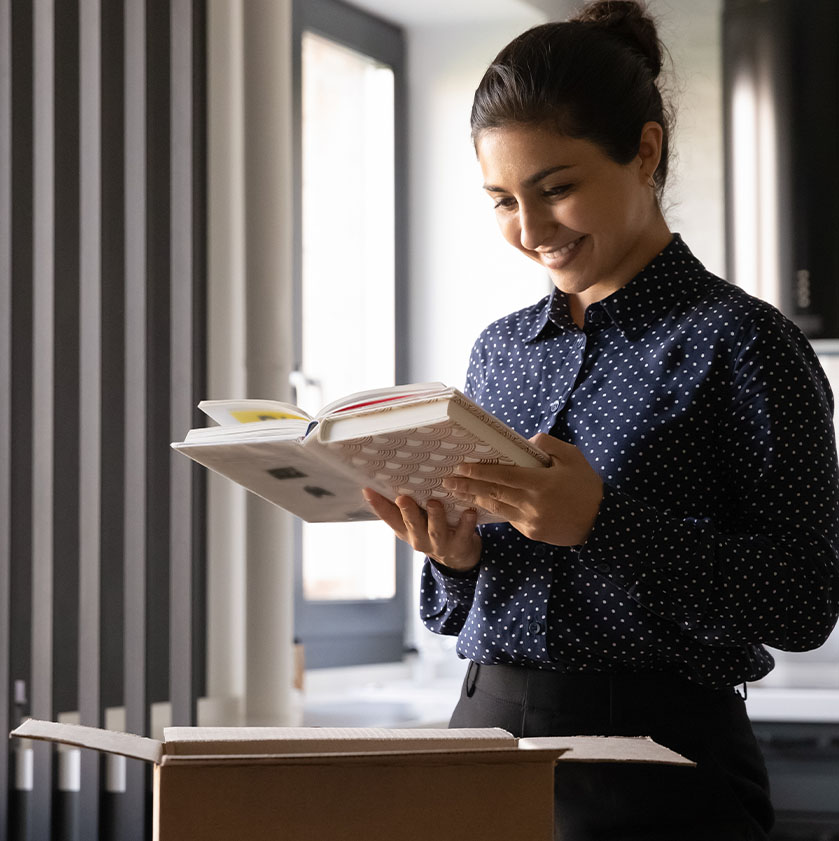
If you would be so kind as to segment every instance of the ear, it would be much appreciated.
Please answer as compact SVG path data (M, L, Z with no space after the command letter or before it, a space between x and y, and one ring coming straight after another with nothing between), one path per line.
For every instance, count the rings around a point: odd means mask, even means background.
M639 170L639 177L645 184L650 182L661 160L663 139L663 128L658 122L646 122L642 128L637 159Z

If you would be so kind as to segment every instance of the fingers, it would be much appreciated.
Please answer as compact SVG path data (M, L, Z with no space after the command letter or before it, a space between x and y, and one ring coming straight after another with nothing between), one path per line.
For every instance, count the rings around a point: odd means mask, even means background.
M446 543L450 535L450 528L445 510L441 504L435 501L430 501L427 505L427 532L430 542L439 549Z
M549 455L559 458L566 456L572 451L577 449L574 445L570 444L550 435L543 433L538 433L529 439L531 443Z
M443 486L462 502L472 503L494 511L494 505L514 503L521 498L521 490L532 487L533 483L507 484L495 481L481 471L481 478L469 478L462 476L447 477L443 482Z
M445 488L456 493L460 499L467 499L469 495L481 506L484 499L496 499L504 503L513 504L520 498L519 494L505 492L504 488L527 492L546 479L545 467L523 467L511 465L486 464L475 462L459 464L454 475L444 480L443 484ZM554 467L572 460L579 451L575 446L543 433L538 433L529 440L552 457Z
M457 525L453 528L449 523L443 505L432 499L427 506L427 516L428 524L427 531L432 550L427 553L435 556L445 554L462 555L473 542L477 518L476 510L471 509L464 511Z
M363 489L362 493L366 501L375 514L393 530L400 539L407 541L407 532L400 509L395 504L385 497L370 489Z
M427 506L429 548L425 554L446 566L464 571L474 568L480 559L482 543L476 527L478 514L472 508L463 512L457 525L453 527L448 523L445 509L439 501L430 500Z
M468 479L453 479L446 479L445 486L462 502L482 508L496 515L508 522L513 522L521 517L523 508L529 501L527 494L520 489L510 486L506 486Z
M454 475L443 480L444 487L453 491L457 485L449 483L455 482L459 479L468 479L488 485L499 486L516 489L528 489L543 475L544 467L523 467L511 465L487 464L475 462L476 463L464 463L457 466ZM464 485L457 490L472 490ZM476 485L476 497L480 488Z
M472 557L475 551L477 513L471 509L463 513L457 525L453 527L449 524L446 512L442 504L435 500L430 500L426 511L420 508L414 500L407 496L400 496L393 502L370 489L363 489L363 495L373 512L393 530L399 538L411 545L415 550L439 559L449 558Z
M397 498L396 504L399 508L408 533L408 541L415 549L433 557L442 559L458 557L471 546L474 539L477 514L472 510L465 511L455 527L450 524L443 504L430 499L424 512L412 498L406 496Z
M414 500L406 496L399 496L395 501L401 515L404 526L408 534L408 542L418 551L429 553L431 544L429 539L428 524L428 518L425 512L418 506Z

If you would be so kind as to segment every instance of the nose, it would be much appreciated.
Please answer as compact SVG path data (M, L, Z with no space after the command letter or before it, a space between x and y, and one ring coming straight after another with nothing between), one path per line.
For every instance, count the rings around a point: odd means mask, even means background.
M535 250L550 238L556 228L557 224L552 215L550 209L539 203L529 204L520 203L519 209L520 239L522 247L528 250Z

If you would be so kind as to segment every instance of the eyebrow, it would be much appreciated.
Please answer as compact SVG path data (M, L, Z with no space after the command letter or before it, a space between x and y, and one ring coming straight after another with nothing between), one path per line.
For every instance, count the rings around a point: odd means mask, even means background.
M568 165L560 165L546 168L537 172L525 179L524 184L525 187L531 187L550 175L563 170L574 167L573 163ZM506 188L488 184L484 184L483 189L489 192L507 192Z

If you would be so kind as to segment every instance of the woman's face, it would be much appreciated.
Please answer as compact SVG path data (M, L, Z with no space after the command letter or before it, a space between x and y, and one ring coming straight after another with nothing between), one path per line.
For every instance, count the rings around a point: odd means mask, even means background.
M571 296L572 312L578 320L588 305L605 297L631 280L672 238L659 209L649 180L660 158L660 127L650 122L644 128L638 156L627 165L615 164L596 143L564 136L549 127L514 125L486 131L478 140L477 151L484 178L484 188L493 201L499 226L506 240L526 255L546 267L556 287Z

